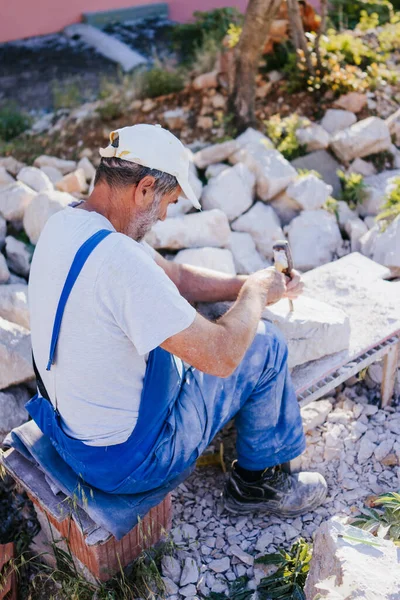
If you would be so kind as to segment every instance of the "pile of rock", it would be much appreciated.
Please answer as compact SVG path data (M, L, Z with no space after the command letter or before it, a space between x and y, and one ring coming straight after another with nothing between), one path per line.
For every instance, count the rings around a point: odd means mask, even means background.
M354 516L363 505L364 499L371 495L400 489L400 444L398 440L400 416L392 407L382 410L372 403L377 399L377 385L368 379L364 383L346 387L334 396L313 403L302 409L303 422L307 433L307 449L301 460L300 468L320 471L327 478L329 493L326 503L315 511L294 519L283 519L269 515L231 516L225 512L221 513L220 495L224 482L223 472L215 468L199 469L174 491L174 511L172 535L177 545L173 555L163 558L162 573L169 600L208 597L211 592L229 595L229 585L239 577L248 577L247 589L253 590L268 573L268 567L254 562L256 557L276 551L280 547L289 547L300 535L309 541L321 525L319 536L326 535L327 526L322 524L328 519L337 515L344 517ZM314 553L315 565L308 589L314 588L327 570L317 569L318 561L328 562L333 555L330 551L321 556L322 548L318 547ZM224 443L227 461L234 456L234 434L228 428L214 442L214 450L219 449L219 441ZM345 580L360 581L356 573L346 573ZM337 579L330 582L336 591L342 583Z
M33 166L26 166L11 157L0 158L0 252L0 315L0 442L6 433L26 420L27 416L24 405L33 389L20 384L28 384L34 377L32 365L28 307L27 282L33 249L46 222L50 216L84 195L88 189L88 183L92 180L95 170L87 157L83 157L78 163L49 156L40 156L35 161Z

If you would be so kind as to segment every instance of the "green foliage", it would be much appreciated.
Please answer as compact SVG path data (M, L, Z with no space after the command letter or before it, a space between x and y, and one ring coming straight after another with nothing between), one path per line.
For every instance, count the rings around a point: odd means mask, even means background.
M379 538L390 539L400 546L400 493L394 492L381 495L376 498L373 503L375 507L362 509L361 514L352 521L352 524L375 535ZM400 215L400 179L399 177L398 190L399 213Z
M383 24L389 21L393 12L393 4L387 0L330 0L330 9L329 14L330 20L335 27L339 29L354 29L359 22L363 11L369 15L373 13L377 14L379 19L379 23Z
M196 47L194 52L193 69L197 75L209 72L214 69L220 49L220 45L212 35L205 35L202 44Z
M337 221L339 218L339 205L337 200L330 196L326 201L322 207L325 210L336 217Z
M298 175L298 179L303 178L309 175L313 175L317 178L322 180L322 177L320 173L315 170L309 169L304 169L297 169Z
M379 14L375 12L368 14L368 11L362 10L360 14L360 20L357 27L360 31L365 32L371 29L375 29L379 24Z
M174 48L181 56L183 62L189 65L193 64L195 60L196 54L204 43L206 38L215 40L216 44L220 45L228 30L231 25L236 24L240 25L243 21L243 15L235 8L221 8L206 12L196 11L194 14L194 21L190 23L176 25L172 32L172 40Z
M110 101L100 106L97 110L97 112L100 116L103 121L111 121L120 117L123 115L123 108L120 102L111 100Z
M382 52L388 53L400 49L400 16L397 12L393 22L384 27L379 32L377 36L379 45Z
M363 176L356 173L346 174L342 171L338 169L337 173L342 187L341 199L347 203L351 209L355 209L357 205L362 203L365 197L366 186L365 185Z
M52 87L53 103L54 111L62 108L71 109L75 108L81 104L83 99L81 89L77 83L60 83L54 80Z
M28 115L19 110L13 103L7 103L0 108L0 140L7 142L11 140L19 135L29 128L31 121Z
M376 55L372 49L360 38L355 36L351 33L338 33L334 30L329 30L326 37L321 40L321 50L325 50L326 54L333 54L337 56L340 62L348 65L365 66L371 63L376 59Z
M305 146L299 144L296 135L297 129L305 125L308 119L301 118L296 113L287 117L283 118L278 114L273 116L267 121L264 122L266 129L266 133L273 143L277 150L279 150L287 160L292 160L307 153Z
M391 184L389 193L387 193L385 197L385 201L381 208L381 211L376 218L377 221L381 223L382 228L385 229L394 219L400 215L400 177L396 177L393 182L393 187ZM400 513L399 515L398 515L400 520Z
M182 73L178 71L169 71L158 66L142 73L140 79L141 93L142 97L148 98L152 98L181 91L185 84L185 79Z
M301 538L294 543L289 551L279 550L278 553L268 555L258 558L255 562L259 564L274 565L278 567L275 573L263 579L258 588L259 595L262 599L273 598L279 600L305 600L304 587L309 570L309 565L311 558L311 549L304 539Z

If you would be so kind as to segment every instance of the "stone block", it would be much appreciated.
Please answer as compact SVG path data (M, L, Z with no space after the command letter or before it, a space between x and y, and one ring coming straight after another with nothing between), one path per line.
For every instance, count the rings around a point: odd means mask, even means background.
M288 345L289 353L288 363L290 368L318 359L324 356L338 352L348 348L350 336L350 325L349 318L342 310L327 304L305 296L300 296L294 303L294 311L290 312L288 299L282 299L277 303L266 308L263 313L262 318L275 324L283 334Z
M295 181L290 184L285 192L288 197L292 199L304 210L312 210L320 208L323 206L332 193L332 186L328 185L321 179L312 174L306 174L308 175L298 177Z
M6 320L0 317L0 390L28 381L34 378L34 374L32 364L31 347L31 343L29 331L19 325Z
M392 541L382 539L353 526L342 523L337 516L323 523L314 534L313 554L305 587L306 600L314 600L317 596L323 600L348 600L352 599L379 600L393 600L400 597L400 583L398 550Z
M338 133L332 138L331 147L338 158L342 161L349 162L356 158L360 158L389 149L391 145L391 138L388 126L385 121L377 117L369 117Z
M329 146L330 140L330 136L328 132L324 128L317 124L311 123L308 127L304 127L297 129L296 133L296 137L299 144L306 147L307 152L311 152L319 150L325 149Z
M6 320L17 324L27 329L30 329L29 320L28 293L28 285L19 283L13 284L9 284L0 285L0 317Z
M337 170L341 168L340 164L335 159L330 153L325 150L319 150L296 159L291 162L292 166L297 169L301 169L314 170L318 172L326 183L332 186L334 198L340 194L341 188L340 181L337 174Z
M242 274L249 274L264 268L268 265L267 261L261 257L256 248L255 242L254 241L250 234L242 232L231 232L230 249L233 255L234 262L237 273Z
M177 250L185 248L199 248L204 246L219 247L225 247L229 244L230 238L230 230L228 220L225 214L221 210L216 209L207 211L171 218L156 223L146 237L146 241L153 247L157 249L166 249Z
M271 260L273 256L272 246L276 241L284 239L284 235L280 223L279 219L272 207L260 202L256 202L256 204L246 213L233 222L232 227L234 231L249 233L252 237L258 250L264 258Z
M235 275L236 271L231 250L209 247L203 247L201 248L194 248L182 250L175 257L174 262L181 264L187 264L217 271L231 275Z
M210 179L203 191L201 201L202 207L206 210L217 208L222 210L231 222L249 209L253 202L253 193L255 181L255 175L243 164L239 163L222 171L219 175Z
M34 197L34 202L31 202L25 211L23 221L24 228L32 244L36 245L41 232L47 221L52 215L61 210L76 200L69 194L53 190L54 191L41 193Z
M194 158L194 163L198 168L203 169L214 163L218 163L227 160L238 148L237 142L234 140L230 140L222 143L211 145L195 153Z
M45 155L41 155L34 160L34 166L40 168L46 166L48 166L56 168L64 175L73 171L77 168L77 162L70 160L66 160L52 156Z
M351 126L357 122L357 118L353 112L347 110L335 109L328 109L325 114L321 122L321 126L331 135L333 135L342 130L347 128Z
M26 209L37 194L33 189L21 182L15 182L6 187L0 188L0 213L7 221L22 220Z
M37 192L44 192L53 190L54 188L53 184L50 179L43 171L38 168L34 167L23 167L20 171L17 176L17 180L23 183L28 186L33 190Z

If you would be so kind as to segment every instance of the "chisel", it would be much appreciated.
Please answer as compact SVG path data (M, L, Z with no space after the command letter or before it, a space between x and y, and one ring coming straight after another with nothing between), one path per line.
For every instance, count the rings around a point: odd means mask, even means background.
M290 278L294 265L291 250L288 241L284 240L285 241L277 241L273 246L274 265L277 270L282 273L286 276ZM289 298L289 308L290 312L293 312L293 301Z

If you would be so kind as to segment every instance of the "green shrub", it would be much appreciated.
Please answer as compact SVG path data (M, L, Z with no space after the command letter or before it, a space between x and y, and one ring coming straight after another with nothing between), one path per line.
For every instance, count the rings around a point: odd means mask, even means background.
M100 116L103 121L111 121L120 117L123 115L123 110L120 102L111 100L97 109L97 112Z
M367 14L376 13L379 19L379 23L383 24L389 21L393 10L393 4L387 0L330 0L330 7L329 16L330 20L335 27L339 29L354 29L359 22L363 11L367 12Z
M361 514L352 520L352 524L377 536L377 543L380 538L387 539L391 539L396 545L400 546L400 493L395 492L392 492L378 496L374 499L372 507L362 509Z
M362 203L365 197L366 187L363 176L356 173L346 174L342 171L338 169L337 173L342 187L341 199L347 203L351 209L355 209L357 205Z
M158 66L142 73L140 80L141 90L140 92L143 97L153 98L164 95L180 91L184 88L185 82L183 74L177 71L169 71Z
M57 110L63 108L72 109L78 107L82 102L82 94L81 89L77 83L60 83L56 81L52 84L53 106L56 111Z
M228 30L231 24L241 24L243 21L243 15L235 8L220 8L210 11L204 12L198 11L194 12L194 22L176 25L172 32L172 42L175 49L180 55L183 62L189 65L193 64L196 58L196 54L204 43L206 38L211 38L215 41L217 45L220 45Z
M305 146L300 145L297 139L296 134L297 129L303 126L307 120L296 114L283 118L282 119L279 114L273 116L267 121L265 121L266 133L271 140L278 151L282 153L287 160L293 160L305 154L306 150Z
M29 128L31 123L31 120L29 116L21 111L12 103L7 103L0 108L0 139L7 142L18 136Z

